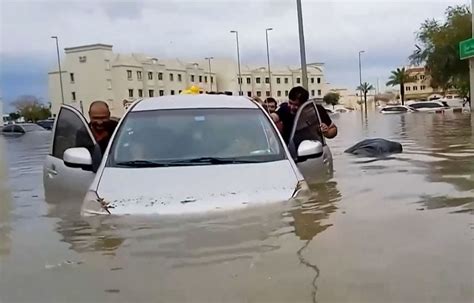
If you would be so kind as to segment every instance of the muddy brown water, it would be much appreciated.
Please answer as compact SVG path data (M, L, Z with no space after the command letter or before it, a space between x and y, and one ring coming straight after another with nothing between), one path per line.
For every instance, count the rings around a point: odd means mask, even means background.
M371 113L365 118L359 113L347 113L334 119L340 130L339 136L330 142L334 158L335 176L325 183L312 186L314 197L303 203L283 203L236 211L185 217L127 217L84 220L78 214L78 201L66 201L57 205L48 204L44 199L42 184L42 164L49 147L49 135L0 138L0 302L370 302L474 302L474 151L473 118L468 114L429 114L383 115ZM403 144L404 153L379 161L344 154L343 150L359 140L367 137L380 137L396 140Z

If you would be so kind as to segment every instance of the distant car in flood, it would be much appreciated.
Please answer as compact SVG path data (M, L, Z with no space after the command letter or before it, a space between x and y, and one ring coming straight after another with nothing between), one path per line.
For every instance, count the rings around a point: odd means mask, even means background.
M385 114L400 114L405 113L414 112L414 110L407 106L401 105L390 105L383 107L380 111L380 113Z
M54 125L54 119L49 119L45 120L41 120L36 122L36 124L42 127L47 130L52 130L52 129Z
M2 130L2 134L5 136L19 136L23 135L27 133L38 132L45 132L46 130L42 127L36 124L32 123L23 123L21 124L12 124L4 126Z
M452 108L444 101L417 101L413 102L407 103L408 107L418 112L425 112L440 113L448 111L452 111Z

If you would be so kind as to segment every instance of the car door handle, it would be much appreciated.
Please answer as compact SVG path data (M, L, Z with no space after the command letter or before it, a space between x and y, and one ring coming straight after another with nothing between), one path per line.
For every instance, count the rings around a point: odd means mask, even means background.
M49 168L47 170L48 174L50 177L55 176L58 174L56 170Z

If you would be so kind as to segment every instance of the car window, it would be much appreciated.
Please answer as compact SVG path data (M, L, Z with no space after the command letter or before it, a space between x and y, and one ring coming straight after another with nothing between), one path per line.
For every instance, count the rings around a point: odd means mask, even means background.
M320 124L317 112L315 107L312 102L308 102L300 109L296 117L295 122L294 128L293 132L294 132L291 142L293 143L296 150L301 142L305 140L316 140L322 142L324 145L324 140L321 134L320 129Z
M14 124L12 132L13 131L15 133L25 133L25 131L21 126L15 125Z
M409 111L404 107L387 107L389 108L384 108L383 111L390 112L395 111L399 112L402 111L404 112Z
M143 160L157 162L172 162L183 160L209 157L244 160L255 162L274 161L284 159L285 155L281 142L274 128L260 109L180 109L178 110L164 110L137 112L132 112L128 114L115 137L111 150L111 156L109 164L113 166L120 162Z
M424 103L414 103L409 106L415 109L426 108L440 108L444 107L440 104L435 102L426 102Z
M53 150L52 155L57 158L62 159L65 150L69 148L78 147L86 147L89 151L93 151L94 144L84 123L77 114L66 108L62 108L59 114L54 135Z
M3 127L2 132L6 133L8 132L12 132L13 130L13 125L10 125Z

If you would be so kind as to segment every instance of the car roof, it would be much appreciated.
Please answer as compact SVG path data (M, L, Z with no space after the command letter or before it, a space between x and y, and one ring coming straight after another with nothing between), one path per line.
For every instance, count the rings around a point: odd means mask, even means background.
M145 98L140 101L132 108L131 112L142 111L160 110L171 109L187 109L210 108L238 108L257 109L258 107L255 102L249 98L241 96L215 95L199 94L201 95L176 95L164 96L149 98Z

